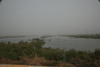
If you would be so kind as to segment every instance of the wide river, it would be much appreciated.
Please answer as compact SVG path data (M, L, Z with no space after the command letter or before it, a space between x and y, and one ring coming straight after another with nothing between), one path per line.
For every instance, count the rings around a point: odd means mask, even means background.
M44 38L45 43L46 42L44 46L42 47L47 47L56 48L65 49L65 47L67 51L68 50L74 48L76 50L80 50L85 51L83 50L88 51L88 50L94 52L96 48L100 48L100 39L93 39L79 38L72 38L64 36L53 36L51 37ZM2 42L8 42L9 41L13 43L17 43L22 40L24 41L28 41L29 43L29 39L40 38L43 36L27 36L29 37L24 37L10 38L6 38L0 39L0 42L4 41Z

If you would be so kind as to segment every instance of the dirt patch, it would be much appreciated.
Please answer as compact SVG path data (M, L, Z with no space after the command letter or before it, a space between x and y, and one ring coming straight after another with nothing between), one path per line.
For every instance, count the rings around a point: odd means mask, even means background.
M91 63L86 60L81 60L80 58L76 59L74 58L70 59L70 61L66 63L61 61L59 62L55 61L51 61L46 59L43 57L38 57L37 54L33 57L31 58L25 57L27 56L21 57L19 57L19 61L15 61L9 60L3 57L0 59L0 64L5 64L18 65L27 65L34 66L32 65L37 66L47 66L52 67L50 66L55 67L100 67L100 60L96 60L96 61Z
M9 60L3 57L1 58L0 63L1 64L13 64L17 65L15 64L22 65L29 65L42 66L48 66L59 67L57 66L61 67L63 66L67 67L65 66L70 67L76 67L73 65L68 63L60 62L53 61L47 60L43 57L38 57L36 53L35 57L29 58L25 57L27 56L23 57L19 57L20 61L15 61Z

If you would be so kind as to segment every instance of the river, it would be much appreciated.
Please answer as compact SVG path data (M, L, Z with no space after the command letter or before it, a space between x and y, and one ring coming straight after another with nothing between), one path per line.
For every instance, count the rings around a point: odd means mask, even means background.
M94 52L94 51L96 48L100 48L100 39L93 39L79 38L72 38L65 36L54 36L50 37L44 38L45 43L46 42L44 46L42 47L47 47L56 48L65 49L66 47L66 50L72 49L72 48L76 50L89 51L87 50ZM40 38L43 36L26 36L28 37L24 37L10 38L6 38L0 39L0 42L4 41L2 42L8 42L9 41L13 43L17 43L22 40L25 41L31 42L28 40L31 39L36 38Z

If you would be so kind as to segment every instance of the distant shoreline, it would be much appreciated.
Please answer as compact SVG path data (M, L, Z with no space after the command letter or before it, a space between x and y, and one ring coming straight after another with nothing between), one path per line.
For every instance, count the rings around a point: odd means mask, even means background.
M25 36L0 36L0 40L2 38L12 38L23 37L27 37Z
M87 38L96 39L100 39L100 34L94 34L96 35L92 34L90 35L61 35L59 36L64 36L77 38Z

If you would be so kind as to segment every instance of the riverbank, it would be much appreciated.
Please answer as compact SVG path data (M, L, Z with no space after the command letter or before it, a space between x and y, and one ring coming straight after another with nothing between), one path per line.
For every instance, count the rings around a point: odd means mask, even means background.
M97 35L92 34L90 35L61 35L59 36L64 36L77 38L89 38L96 39L100 39L100 34L95 34Z
M99 59L100 61L100 49L96 49L95 52L78 51L77 51L74 49L73 49L66 51L62 50L58 48L57 49L53 49L49 47L50 48L42 48L42 47L45 43L43 39L36 38L31 40L33 42L28 43L27 41L25 42L21 41L15 44L16 43L7 42L9 43L0 42L0 64L16 64L23 65L27 65L31 64L29 65L45 66L62 66L60 65L64 66L64 65L66 66L68 64L78 67L83 67L81 66L87 67L91 66L92 67L98 66L100 62Z

